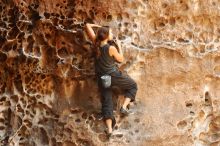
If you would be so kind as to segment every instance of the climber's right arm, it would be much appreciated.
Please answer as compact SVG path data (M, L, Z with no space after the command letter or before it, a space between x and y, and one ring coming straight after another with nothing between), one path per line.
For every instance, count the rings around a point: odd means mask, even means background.
M101 27L101 26L94 24L86 23L86 31L89 37L92 41L94 44L95 42L96 36L94 31L92 27Z
M124 60L123 54L121 48L119 48L119 52L114 46L110 46L109 48L109 52L110 56L113 56L116 61L120 63L122 63Z

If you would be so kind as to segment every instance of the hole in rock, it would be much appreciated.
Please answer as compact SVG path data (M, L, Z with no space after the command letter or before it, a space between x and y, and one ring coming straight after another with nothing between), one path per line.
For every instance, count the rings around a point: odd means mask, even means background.
M176 22L175 18L171 17L169 20L169 24L172 26L174 26Z
M123 136L123 134L116 134L117 139L118 138L122 138Z
M84 112L82 115L83 120L84 119L87 119L88 114Z
M188 40L186 40L182 38L178 38L177 41L179 42L186 43L190 41Z
M29 83L31 80L32 79L28 76L26 76L25 79L25 84Z
M117 16L117 20L119 21L123 21L121 20L123 19L121 14L118 14Z
M126 22L124 24L125 27L128 27L130 25L128 24L130 23Z
M17 36L20 32L20 31L17 27L13 27L8 33L7 35L7 39L13 39L17 37Z
M112 21L112 15L108 15L106 19L108 20L106 21L110 21L108 22Z
M59 17L59 14L55 14L56 17Z
M93 101L93 97L91 96L89 96L89 100L92 101Z
M165 8L169 5L167 3L163 3L162 6L162 8Z
M64 47L62 47L62 48L58 50L58 55L63 58L67 57L68 56L68 52L66 48Z
M133 28L137 28L137 24L135 24L137 23L133 24Z
M93 117L91 116L89 116L89 120L93 120Z
M205 104L208 106L212 104L211 101L212 103L210 93L209 92L205 92Z
M205 53L206 52L205 47L206 46L203 46L198 49L199 51L199 53Z
M124 30L124 34L127 35L128 35L129 31L127 28Z
M123 25L120 23L119 22L118 27L121 27Z
M138 45L133 42L131 42L132 45L136 47L138 47Z
M7 58L7 55L4 53L0 52L0 62L5 62Z
M180 129L182 129L186 127L187 126L187 122L184 120L179 122L178 121L177 127Z
M0 102L6 101L6 97L4 95L1 99L0 97Z
M166 25L162 22L160 22L159 25L160 27L164 27Z
M45 145L48 145L49 143L49 139L46 131L42 128L40 128L40 129L41 143Z
M186 102L186 107L192 107L192 103L190 102Z
M3 21L6 21L4 22L8 21L8 19L6 16L4 19L3 17Z
M17 34L17 38L19 39L23 39L25 34L26 33L22 32L21 33L20 32L18 36Z
M34 5L34 9L37 9L39 6L40 5L36 4Z
M46 75L42 74L40 75L41 79L45 79L46 77Z
M76 123L80 123L82 121L80 119L76 119L75 121Z
M51 13L52 16L56 16L56 14L55 13Z
M93 10L89 10L90 17L93 18L94 18L95 14L94 14Z
M67 129L66 127L65 132L70 133L74 132L71 130L73 129L68 128Z
M45 37L48 41L51 37L51 35L49 34L45 34Z
M5 119L1 118L0 117L0 122L3 123L4 123Z
M192 116L196 114L192 111L190 111L190 115L192 115Z
M139 123L140 121L140 119L135 119L134 122Z
M13 95L12 97L11 95L11 99L15 101L16 102L18 102L18 96L17 95Z
M50 18L50 14L46 12L44 12L44 15L46 19L49 19Z
M65 19L65 16L63 15L60 16L61 19Z

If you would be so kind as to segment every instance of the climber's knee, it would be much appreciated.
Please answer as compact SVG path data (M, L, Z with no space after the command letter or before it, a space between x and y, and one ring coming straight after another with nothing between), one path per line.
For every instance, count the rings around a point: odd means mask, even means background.
M126 91L128 92L125 93L125 97L130 98L131 99L130 103L131 102L135 101L135 99L138 87L137 88L137 84L135 81L134 84L131 86L133 87Z

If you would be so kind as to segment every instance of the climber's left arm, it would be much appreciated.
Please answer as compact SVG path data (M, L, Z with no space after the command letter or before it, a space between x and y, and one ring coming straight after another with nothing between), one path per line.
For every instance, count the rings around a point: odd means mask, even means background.
M101 27L101 26L94 24L87 23L86 26L86 31L89 37L92 41L94 44L95 42L96 36L94 31L92 27Z

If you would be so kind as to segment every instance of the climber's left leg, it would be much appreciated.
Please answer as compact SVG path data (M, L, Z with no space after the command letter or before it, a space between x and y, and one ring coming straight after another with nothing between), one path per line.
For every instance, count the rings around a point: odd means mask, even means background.
M127 74L124 73L120 71L116 71L116 72L111 73L112 81L111 79L112 83L112 86L116 86L124 90L125 94L123 95L125 95L125 99L122 107L122 112L127 112L124 110L126 110L129 103L135 101L135 99L138 87L137 88L137 83Z

